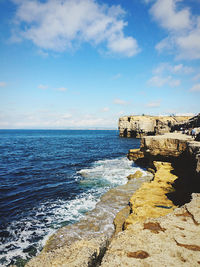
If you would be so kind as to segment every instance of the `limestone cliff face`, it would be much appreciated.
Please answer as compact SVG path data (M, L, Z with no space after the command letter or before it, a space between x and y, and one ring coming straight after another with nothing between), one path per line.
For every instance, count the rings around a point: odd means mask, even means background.
M128 158L137 162L140 164L144 159L150 161L156 160L175 161L176 157L184 169L188 167L191 172L193 168L193 172L200 175L200 142L195 140L190 136L184 134L178 133L167 133L163 135L153 136L146 136L141 138L141 145L140 149L130 149L128 154ZM183 164L183 159L185 164Z
M176 157L180 155L187 149L189 142L193 141L192 137L190 136L177 133L168 133L163 135L157 136L148 136L144 138L141 139L141 151L143 151L152 155L153 156L160 155L166 157Z
M139 150L135 150L131 149L128 154L128 158L135 161L138 164L142 166L147 167L149 171L155 173L155 167L153 163L155 161L159 161L170 162L174 169L173 174L175 174L178 178L173 185L175 192L171 192L167 195L173 202L174 204L179 206L184 204L190 201L191 195L193 193L200 193L200 142L195 140L190 136L179 133L167 133L167 134L156 136L146 136L141 139L141 147Z
M187 121L187 120L192 117L182 116L149 116L143 115L145 116L126 116L119 118L118 129L119 127L119 132L121 137L135 137L139 138L145 135L153 135L162 134L170 131L172 127L173 126L178 123Z
M161 136L146 136L141 139L141 149L131 149L128 155L129 159L135 161L148 167L154 168L154 180L149 183L143 183L141 187L132 196L129 202L129 216L124 219L123 229L125 230L114 237L103 259L101 266L104 267L125 266L129 267L136 266L141 267L146 266L150 267L159 266L186 266L200 266L200 194L190 194L193 192L200 192L200 142L193 141L192 137L181 134L168 133ZM177 209L175 202L176 198L180 200L178 202L189 203ZM155 161L161 159L166 162ZM175 198L170 195L175 193ZM188 195L188 199L184 197Z

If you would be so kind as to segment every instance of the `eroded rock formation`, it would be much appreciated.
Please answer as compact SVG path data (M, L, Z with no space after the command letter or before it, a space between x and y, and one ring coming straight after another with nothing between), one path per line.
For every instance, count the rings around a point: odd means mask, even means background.
M167 214L172 211L175 207L172 201L167 198L166 194L173 190L172 184L178 177L170 172L173 170L173 169L170 163L166 162L153 162L156 169L156 174L155 172L154 180L149 183L143 183L141 187L136 191L130 199L130 203L131 211L129 216L125 222L125 229L131 224L135 223L138 221L143 221L147 218L153 218L163 216Z
M171 128L176 124L181 122L182 123L186 121L192 117L184 116L149 116L146 115L142 116L126 116L119 118L118 129L119 127L119 132L121 137L135 137L139 138L145 135L155 135L170 132Z
M169 133L159 136L149 136L141 138L141 146L140 150L130 150L128 156L129 160L135 159L135 162L141 165L149 168L149 171L154 172L156 167L153 165L153 161L161 161L170 162L174 169L173 173L179 177L175 182L173 186L175 188L175 192L168 193L168 197L173 201L175 205L182 205L190 201L191 193L196 192L200 192L200 142L196 141L190 136L179 133Z
M196 128L200 127L200 112L199 114L193 117L188 119L188 120L184 122L180 122L174 125L173 130L180 130L181 128L184 129L189 129Z
M199 238L200 230L200 194L193 194L192 202L176 209L171 213L165 216L157 218L150 218L145 221L139 221L129 226L127 230L120 233L114 237L103 259L101 266L104 267L116 267L133 266L142 267L146 266L150 267L161 266L173 266L178 267L182 266L185 267L192 266L196 267L200 265L200 236Z
M200 170L199 166L200 142L193 141L192 137L179 134L167 134L162 136L142 137L140 150L130 150L128 155L129 159L133 159L140 164L153 168L155 173L154 180L149 183L144 183L133 195L130 200L130 213L128 217L125 217L122 229L127 229L114 237L103 258L101 266L105 267L124 266L130 267L134 266L141 267L146 266L150 267L159 266L173 266L177 267L182 266L200 266L200 194L190 194L193 192L200 192ZM178 205L190 202L179 208L176 208L175 201ZM158 162L153 160L163 160L164 162ZM183 194L184 189L188 195Z
M140 149L130 149L128 154L128 158L137 162L139 165L143 163L149 167L151 166L153 161L158 160L171 162L177 166L179 162L184 170L186 168L192 172L198 174L200 173L200 142L196 141L190 136L184 134L178 133L167 133L167 134L155 136L146 136L141 139L141 144ZM184 160L185 160L186 165L183 164Z

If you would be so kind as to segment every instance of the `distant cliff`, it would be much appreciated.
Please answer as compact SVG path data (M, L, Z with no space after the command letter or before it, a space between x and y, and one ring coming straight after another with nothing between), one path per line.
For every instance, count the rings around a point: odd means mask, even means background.
M186 129L184 130L188 129L192 129L196 128L194 129L199 130L200 128L200 112L199 114L195 116L184 122L185 121L181 121L173 126L172 128L173 132L175 130Z
M139 138L145 135L157 135L169 132L171 131L172 127L177 124L183 123L190 119L192 117L186 116L149 116L146 115L142 116L126 116L119 118L118 129L119 127L119 133L121 137L134 137Z

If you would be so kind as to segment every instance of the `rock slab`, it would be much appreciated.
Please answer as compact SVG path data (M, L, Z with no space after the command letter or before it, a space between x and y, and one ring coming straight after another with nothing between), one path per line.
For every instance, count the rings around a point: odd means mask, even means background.
M149 267L162 266L166 267L170 266L179 267L181 266L186 267L196 267L200 265L200 194L193 194L191 202L181 207L176 209L171 213L163 217L151 219L148 219L143 222L138 222L130 226L128 229L114 237L103 259L101 266L104 267L122 267L126 266Z

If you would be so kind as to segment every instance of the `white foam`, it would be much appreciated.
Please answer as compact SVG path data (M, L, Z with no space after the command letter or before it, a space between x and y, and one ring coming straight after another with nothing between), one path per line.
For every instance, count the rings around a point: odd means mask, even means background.
M33 244L37 246L38 252L44 245L47 240L56 230L64 225L72 223L77 222L82 218L87 211L94 209L95 206L99 198L97 198L95 192L91 191L91 192L81 194L74 199L68 201L60 200L53 203L43 203L39 208L36 213L34 217L30 216L18 222L18 230L17 227L16 222L11 223L11 225L6 229L11 235L12 233L13 238L5 244L0 244L0 250L3 253L0 255L0 259L5 257L8 264L14 257L19 256L24 259L28 258L28 253L22 251ZM37 244L31 240L32 236L43 237L42 239L37 242ZM45 217L45 222L40 219ZM19 229L23 226L23 230ZM12 246L14 248L7 248ZM30 228L33 226L33 229ZM17 233L14 232L17 230Z
M77 172L79 174L83 177L85 181L90 182L95 182L95 180L98 180L103 179L103 180L108 182L108 185L113 186L121 185L126 183L127 179L126 177L130 174L134 174L137 170L141 170L140 168L134 167L132 165L133 163L126 158L122 157L124 158L120 158L108 160L101 160L94 162L93 166L91 168L83 169ZM144 170L142 172L145 174Z

